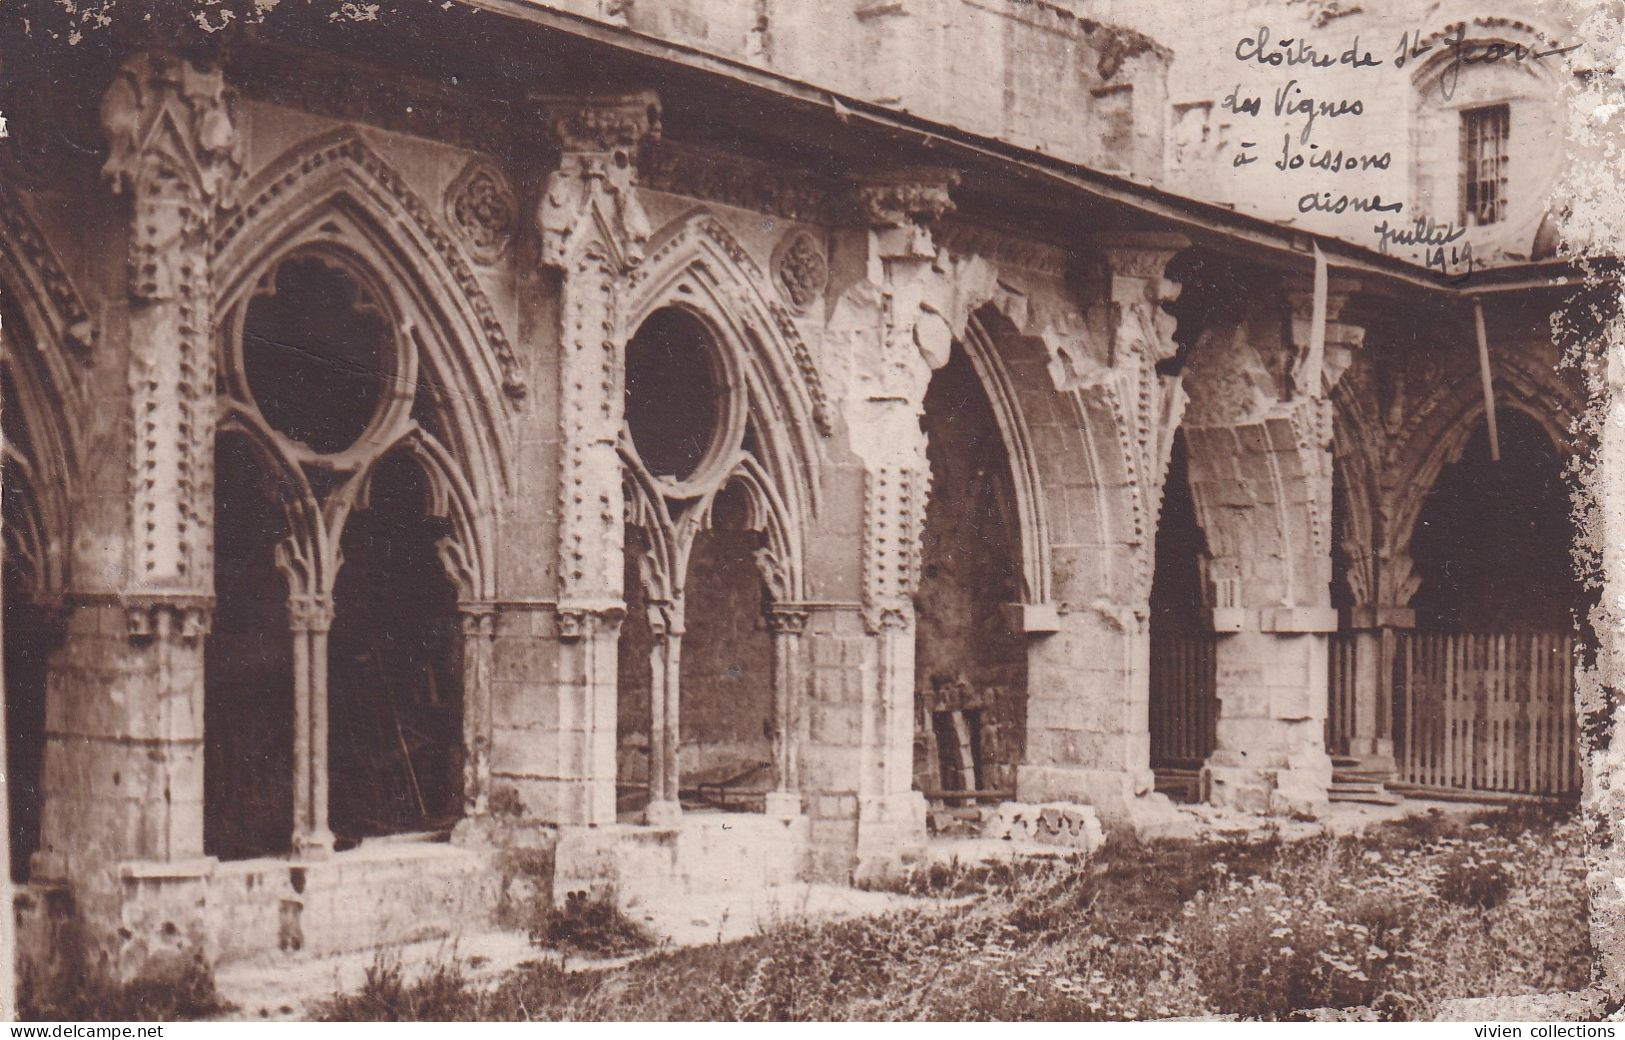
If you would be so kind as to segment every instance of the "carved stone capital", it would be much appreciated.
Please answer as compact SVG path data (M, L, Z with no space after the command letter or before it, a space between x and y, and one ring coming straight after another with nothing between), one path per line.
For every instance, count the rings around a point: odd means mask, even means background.
M646 137L658 137L660 130L660 100L653 91L640 91L626 94L589 96L545 96L537 99L544 114L545 128L551 142L563 153L586 153L617 154L629 164L636 149Z
M548 97L539 99L547 134L560 153L560 167L549 175L537 215L544 263L569 270L577 254L594 255L614 273L623 272L638 264L651 227L635 196L637 148L643 140L659 134L659 99L648 91L631 94L595 97Z
M804 633L810 616L808 609L787 605L774 605L765 613L769 630L775 634L794 635L798 636Z
M125 597L122 602L126 615L127 637L133 642L147 642L173 638L183 643L196 643L209 633L214 599L207 595L166 594Z
M290 630L296 632L327 632L331 630L335 612L333 600L328 596L296 594L289 597L288 606Z
M493 639L495 635L495 625L496 609L493 604L485 602L460 602L457 608L461 633L466 639L475 638Z
M100 113L109 153L102 172L114 192L133 197L135 209L130 248L130 294L139 301L174 299L186 277L203 274L197 254L206 249L209 227L216 209L231 207L243 168L241 146L232 117L232 98L219 69L203 69L172 54L148 51L136 54L123 65L104 97Z
M560 640L577 640L590 638L600 633L613 634L618 631L626 613L624 604L617 603L581 604L559 605L557 613L557 633Z
M678 638L686 634L684 607L681 600L651 600L647 606L647 622L655 639Z
M1178 348L1173 338L1177 321L1165 308L1179 297L1181 285L1166 277L1167 265L1189 242L1183 236L1171 234L1104 234L1091 237L1089 243L1098 254L1107 283L1104 300L1108 312L1103 323L1109 345L1109 363L1115 367L1123 361L1141 360L1152 365L1174 358Z
M954 207L949 191L960 181L957 172L946 168L928 167L911 167L853 177L852 201L856 214L868 226L878 228L897 228L927 224L940 218Z

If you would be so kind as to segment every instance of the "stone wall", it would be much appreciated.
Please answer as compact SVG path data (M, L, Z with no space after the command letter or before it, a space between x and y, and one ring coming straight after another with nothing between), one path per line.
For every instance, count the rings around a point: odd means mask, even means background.
M1161 175L1164 149L1167 51L1152 37L1108 23L1088 0L907 0L903 2L844 0L829 5L805 0L668 0L607 4L599 0L568 0L541 4L754 65L834 93L882 105L1083 164L1150 179Z
M1384 219L1410 229L1416 219L1459 224L1460 110L1505 102L1511 110L1507 181L1510 206L1504 222L1474 229L1466 236L1477 264L1530 258L1563 163L1585 159L1570 155L1562 135L1562 58L1465 64L1453 70L1449 44L1458 38L1481 59L1490 47L1519 45L1537 51L1574 44L1573 29L1562 6L1519 2L1488 8L1457 2L1278 3L1267 0L1224 0L1204 5L1202 19L1190 19L1178 5L1102 0L1096 16L1139 29L1168 46L1169 140L1164 178L1173 190L1376 248L1374 227ZM1279 58L1306 42L1322 57L1337 59L1357 42L1379 66L1264 64L1253 57L1261 28L1269 34L1261 50ZM1301 211L1300 197L1325 192L1380 197L1405 207L1396 213ZM1361 113L1315 118L1310 141L1299 142L1306 122L1302 114L1276 114L1276 91L1286 91L1289 101L1361 101ZM1390 161L1352 173L1313 168L1308 159L1389 155ZM1256 118L1227 110L1224 101L1233 89L1240 98L1259 98L1262 109ZM1273 169L1287 138L1306 164L1291 172ZM1418 39L1429 49L1396 66L1402 39ZM1390 251L1420 261L1424 253L1395 245ZM1255 156L1257 165L1235 166L1238 155ZM1238 44L1248 60L1237 60Z

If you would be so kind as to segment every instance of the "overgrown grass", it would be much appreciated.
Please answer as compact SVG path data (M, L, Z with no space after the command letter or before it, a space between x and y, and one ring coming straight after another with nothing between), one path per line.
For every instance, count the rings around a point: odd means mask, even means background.
M1588 982L1590 965L1580 824L1569 815L1536 808L1468 817L1423 817L1374 829L1359 837L1253 841L1113 842L1093 859L985 866L939 865L894 880L888 887L907 894L952 897L952 902L847 921L780 926L745 940L662 952L621 968L569 972L552 963L525 966L491 988L469 987L452 967L411 985L385 978L323 1010L325 1018L676 1020L1140 1019L1220 1013L1278 1020L1321 1006L1368 1006L1386 1018L1426 1017L1443 998L1579 988Z
M614 957L650 949L658 943L657 937L640 923L626 916L621 910L613 892L602 892L591 896L581 892L570 892L563 907L546 906L532 916L528 929L533 944L567 953Z
M216 994L213 973L202 963L191 963L176 976L138 979L124 984L114 984L81 976L65 991L51 992L25 977L19 993L19 1019L25 1021L182 1021L208 1018L231 1009Z

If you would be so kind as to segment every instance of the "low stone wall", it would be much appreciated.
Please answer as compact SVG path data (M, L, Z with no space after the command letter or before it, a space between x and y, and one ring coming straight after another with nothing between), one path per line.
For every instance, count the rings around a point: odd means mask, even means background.
M462 848L446 844L401 842L362 846L322 862L298 863L281 860L257 860L219 864L207 884L207 921L216 964L264 957L328 954L460 933L491 926L506 886L514 882L496 850Z
M747 813L697 813L684 815L675 829L620 824L612 828L568 828L561 831L554 883L554 902L562 902L567 893L613 891L624 902L723 889L763 889L804 879L809 873L809 821L805 816L781 817Z

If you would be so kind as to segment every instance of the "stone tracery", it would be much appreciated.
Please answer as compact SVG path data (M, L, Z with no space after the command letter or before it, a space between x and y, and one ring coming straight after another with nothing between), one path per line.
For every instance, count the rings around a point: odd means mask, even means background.
M762 296L762 274L754 261L714 218L701 212L682 218L663 233L634 278L629 312L638 316L634 338L678 332L709 354L717 406L708 409L714 428L694 434L709 447L680 473L664 477L651 471L638 442L639 416L630 404L618 451L625 471L626 523L642 531L646 546L636 554L653 638L650 655L649 823L671 824L678 815L682 643L689 559L701 534L711 528L717 496L729 488L741 492L744 511L738 522L762 539L754 555L774 624L774 791L769 810L799 815L799 784L790 734L799 703L798 628L782 620L805 596L802 560L803 527L816 505L816 486L809 476L820 449L810 436L822 390L816 379L809 386L798 340L787 342ZM645 377L680 386L686 375L649 372Z

